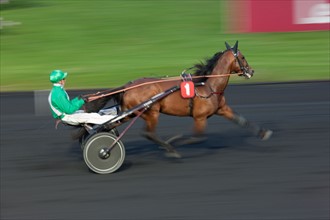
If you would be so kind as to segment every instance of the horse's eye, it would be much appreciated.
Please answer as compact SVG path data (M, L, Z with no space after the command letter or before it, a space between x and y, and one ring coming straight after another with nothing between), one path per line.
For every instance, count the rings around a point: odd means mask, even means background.
M242 59L244 60L245 58L243 55Z

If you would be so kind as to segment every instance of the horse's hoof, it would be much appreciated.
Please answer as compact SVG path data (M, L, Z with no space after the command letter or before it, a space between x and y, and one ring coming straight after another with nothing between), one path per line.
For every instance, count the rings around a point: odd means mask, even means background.
M172 142L174 142L183 137L183 135L181 134L177 135L176 135L166 140L165 143L170 144Z
M155 134L151 132L141 132L141 136L142 136L150 140L153 140L155 138Z
M262 131L260 136L261 140L265 141L266 140L270 139L271 135L272 137L273 131L271 130L265 130L263 131Z
M181 141L178 141L177 145L184 145L199 144L207 140L207 137L203 136L192 136L194 137L190 137L185 139Z
M172 152L166 152L165 155L166 157L171 158L178 158L176 159L182 158L180 154L179 153L175 151L170 151Z

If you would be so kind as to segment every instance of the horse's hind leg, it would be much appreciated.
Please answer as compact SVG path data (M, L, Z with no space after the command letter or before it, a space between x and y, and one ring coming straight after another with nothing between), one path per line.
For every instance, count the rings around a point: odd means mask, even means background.
M181 156L175 149L172 145L166 142L159 137L154 133L151 133L147 132L143 135L148 139L159 145L165 149L166 151L166 156L168 157L177 158L181 158Z
M204 133L206 126L207 120L206 116L202 116L204 117L194 117L194 132L193 136L185 137L176 138L179 140L174 140L176 146L177 145L186 145L195 144L199 144L207 140L207 138L204 134Z
M271 130L263 128L258 125L251 122L246 119L246 118L239 114L234 112L229 106L225 104L218 110L217 114L222 116L232 121L242 127L246 128L261 139L264 140L266 140L270 138L273 132Z
M145 130L146 130L143 134L143 136L157 144L161 146L167 151L166 156L171 157L177 158L181 158L181 156L175 149L172 145L167 142L166 142L159 137L157 135L155 132L156 127L158 123L159 112L150 110L142 116L146 123L146 127Z

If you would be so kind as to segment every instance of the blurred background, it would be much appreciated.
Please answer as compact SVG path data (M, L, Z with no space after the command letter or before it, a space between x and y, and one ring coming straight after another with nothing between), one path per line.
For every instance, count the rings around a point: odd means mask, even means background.
M50 89L49 74L53 69L61 69L68 72L70 77L65 86L70 89L95 88L107 88L121 85L131 80L141 77L177 76L184 70L225 49L224 41L232 45L238 40L240 49L255 70L255 76L249 81L233 76L230 83L277 82L311 80L329 80L329 6L330 0L238 0L234 1L196 0L173 1L169 0L141 1L97 0L0 0L1 12L0 28L1 40L1 68L1 91L28 91Z
M330 123L329 72L329 10L330 0L233 0L229 1L211 0L0 0L0 196L0 219L174 219L273 219L302 220L319 219L329 219L329 127ZM226 94L227 101L237 111L253 122L275 131L273 136L268 142L262 142L243 129L220 117L213 117L209 120L207 132L208 141L195 145L181 146L178 150L184 157L181 161L165 159L161 150L154 144L140 136L143 121L138 119L122 140L127 150L125 162L120 171L110 175L92 175L85 166L80 144L70 139L72 129L61 124L56 131L54 121L50 115L47 99L51 85L49 75L52 70L59 69L69 72L66 88L72 96L84 94L89 90L115 87L140 77L178 76L182 71L225 49L225 41L232 45L239 40L239 48L255 71L254 77L249 80L232 75ZM190 134L191 118L178 118L162 115L157 131L163 139L178 134ZM277 84L269 83L254 85L259 82L294 82ZM316 82L298 83L315 80L321 80Z

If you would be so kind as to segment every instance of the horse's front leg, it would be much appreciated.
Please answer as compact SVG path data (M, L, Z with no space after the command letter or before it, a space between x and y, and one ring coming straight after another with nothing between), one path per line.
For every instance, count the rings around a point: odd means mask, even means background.
M167 151L166 156L169 157L177 158L181 158L181 156L175 149L172 145L167 142L163 140L156 134L155 130L158 123L159 113L160 115L159 111L151 110L149 110L149 111L142 115L142 117L145 121L146 124L145 131L143 134L143 136L157 144L164 148Z
M230 108L227 104L223 104L219 110L217 112L218 115L220 115L244 128L246 128L251 131L254 135L258 136L260 139L265 140L269 139L271 136L273 132L271 130L263 128L258 125L247 120L246 118L239 114L233 111L231 107Z

